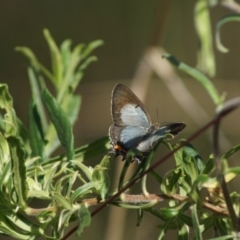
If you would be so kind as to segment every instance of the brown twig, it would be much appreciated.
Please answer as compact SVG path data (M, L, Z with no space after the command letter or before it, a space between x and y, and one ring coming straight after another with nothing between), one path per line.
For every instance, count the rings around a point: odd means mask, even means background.
M149 203L153 201L157 202L161 202L165 200L175 200L181 202L191 201L192 200L188 197L179 195L180 194L174 194L170 196L168 196L164 194L150 194L147 196L141 194L141 195L124 194L121 198L122 199L115 202L111 202L114 204L115 203L123 203L135 205L140 204L144 204ZM202 203L203 208L204 208L216 214L218 214L227 217L229 216L228 210L219 206L213 204L206 201ZM97 198L93 198L89 199L86 199L81 202L84 203L89 206L99 205L99 199Z
M227 0L221 2L221 4L222 6L230 10L239 14L240 12L240 5L237 3L233 1L225 1Z
M223 104L220 109L217 110L216 117L216 122L213 129L213 147L214 157L218 180L222 189L223 196L224 196L229 213L234 229L238 232L240 231L239 219L238 218L233 207L228 188L225 179L224 174L224 170L221 159L219 145L219 131L220 121L222 118L224 116L235 109L240 106L240 97L238 97L230 100Z

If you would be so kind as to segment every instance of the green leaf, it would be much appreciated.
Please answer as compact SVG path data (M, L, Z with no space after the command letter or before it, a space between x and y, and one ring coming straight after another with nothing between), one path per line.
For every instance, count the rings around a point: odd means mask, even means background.
M196 161L194 157L192 149L191 148L191 152L189 147L188 147L185 149L183 148L176 152L174 155L176 161L176 165L182 168L182 169L185 173L185 178L184 178L188 185L191 185L197 177L198 175L198 166ZM177 143L175 147L179 146L178 145Z
M202 240L202 236L200 224L198 218L197 208L197 204L193 204L191 208L192 212L192 213L193 229L195 237L196 240Z
M44 161L45 157L44 151L45 143L44 136L42 128L41 120L37 110L36 104L32 100L29 107L29 138L30 144L32 151L32 156L35 157L39 156L42 162Z
M73 185L75 182L78 176L78 172L77 171L75 172L70 176L72 177L69 177L68 181L66 195L65 193L66 198L68 198L69 200L71 192L73 187Z
M17 229L15 224L11 221L4 215L1 212L0 214L0 233L4 233L3 234L11 237L15 239L31 239L31 236L32 238L34 234L30 232L30 233L25 231L19 230L19 228ZM15 220L18 222L18 219ZM15 215L14 213L13 217ZM15 217L16 219L16 216Z
M159 236L158 239L159 240L165 239L164 238L166 233L170 227L172 223L174 220L174 218L173 218L171 219L170 219L164 223L164 224L161 231Z
M176 239L181 240L187 240L189 239L189 235L188 228L182 221L178 220L177 219L178 234L178 238Z
M4 124L4 135L5 137L12 136L17 136L18 134L18 127L17 120L15 112L13 108L13 100L8 90L8 86L5 84L0 84L0 108L5 110L6 112L4 115L4 120L3 118Z
M132 156L130 155L128 155L126 161L125 159L124 165L121 172L119 179L118 188L118 190L121 190L123 188L126 174L129 167L131 163Z
M30 49L26 47L16 47L15 50L20 52L24 55L29 59L31 64L38 73L41 70L44 75L50 80L51 80L53 84L55 83L55 79L52 73L39 62L34 54L31 49Z
M0 131L0 164L1 168L2 168L11 161L10 152L9 146L7 141L4 137Z
M150 173L155 179L155 181L156 179L158 183L161 184L162 184L163 180L163 179L156 171L152 170Z
M214 170L215 166L214 160L213 156L210 156L209 160L207 162L203 171L201 172L204 174L209 174Z
M207 185L207 183L211 184L211 183L216 181L216 177L215 179L210 177L209 176L205 174L202 174L198 176L194 183L194 185L201 186L205 184L206 183Z
M232 233L232 229L230 227L229 229L229 224L225 221L227 220L220 217L218 217L217 219L216 217L215 224L216 230L219 231L220 236L225 236L229 234L231 231Z
M205 89L208 93L209 95L212 99L215 105L215 106L219 106L223 101L225 99L222 99L214 85L204 74L197 70L189 66L175 58L174 56L169 54L165 54L164 56L168 61L174 65L179 69L191 76L196 80L200 82L201 84Z
M81 97L77 95L73 96L72 94L68 94L67 96L66 94L64 101L60 107L61 107L68 117L69 121L71 123L72 127L76 121L78 116L81 103ZM59 146L59 142L56 135L56 131L53 125L50 125L48 130L46 138L48 139L49 143L46 148L46 152L48 156L49 155L54 151L55 151L58 146Z
M59 50L55 42L50 33L47 29L44 29L43 32L44 36L48 43L51 55L52 65L52 69L54 77L54 82L55 87L60 88L61 88L62 80L63 69L61 55Z
M170 170L167 174L166 173L163 179L162 184L160 186L163 193L170 196L176 192L181 184L182 184L183 180L183 171L179 168L178 168Z
M190 217L186 215L181 211L179 211L178 218L185 224L190 227L193 227L193 223L191 217Z
M42 90L42 96L43 102L46 108L50 118L55 128L60 141L63 147L65 148L68 161L74 159L74 141L71 124L70 123L64 111L63 111L47 89Z
M102 186L101 184L92 182L88 182L90 183L87 183L81 186L75 190L71 197L71 203L74 203L76 199L80 198L80 197L92 192L94 190L100 191L99 190Z
M60 47L61 56L63 65L63 75L65 75L67 70L69 67L69 65L71 57L71 47L72 41L70 39L66 39L68 40L63 41Z
M43 131L45 132L47 128L47 120L46 113L45 113L41 97L40 88L39 90L38 81L36 75L32 67L28 67L28 76L31 88L32 96L33 99L35 104L36 104L37 111L39 112L39 116L41 120L42 128L43 126Z
M78 166L83 172L90 181L92 180L92 175L93 169L91 167L87 167L87 166L78 161L73 160L74 165Z
M69 225L70 218L71 218L73 214L77 211L76 209L68 210L64 210L66 209L62 210L59 217L57 229L58 235L62 237L62 235L66 226L67 228Z
M201 157L197 151L192 144L188 142L187 144L185 139L184 141L183 139L179 141L182 143L186 143L184 147L183 145L183 151L186 156L188 156L192 157L195 161L198 169L198 173L201 173L203 170L205 166L205 165L202 158Z
M78 236L81 236L82 233L84 228L89 226L91 222L91 215L89 211L83 203L80 208L78 213L79 219L79 223L77 232Z
M0 189L2 190L7 184L9 180L12 176L11 177L12 172L11 171L11 167L12 165L10 159L9 158L9 162L0 167L2 168L2 169L0 177Z
M91 54L93 50L104 44L105 43L101 40L96 40L91 42L86 46L86 47L83 52L81 56L82 58L83 59L87 57Z
M161 208L160 211L167 219L176 217L176 215L177 217L179 213L179 209L175 207L163 207L165 208Z
M137 212L137 222L136 226L140 226L143 216L143 210L142 209L138 209Z
M74 75L71 81L71 88L73 92L77 87L79 84L79 83L84 75L84 72L87 67L93 62L97 61L97 57L93 56L92 56L88 58L82 63L80 65L75 71Z
M43 187L43 190L48 191L46 192L50 191L54 176L54 175L58 169L58 168L60 164L60 162L57 162L53 164L50 168L46 169L45 173L44 171L43 185L42 183Z
M43 228L42 228L36 224L35 223L24 216L20 214L16 214L15 212L11 211L4 211L4 213L2 213L9 221L10 222L13 224L12 227L15 225L16 226L22 230L29 233L33 235L39 236L40 235L44 235L44 231Z
M143 210L146 211L150 213L156 217L162 220L162 221L166 221L167 220L165 216L160 212L153 208L148 208Z
M107 137L103 137L91 143L85 145L75 150L75 159L77 159L80 161L86 160L94 157L99 155L100 154L104 153L111 148L109 140L109 137L105 136Z
M71 87L73 77L77 67L81 60L82 59L80 54L84 45L82 44L78 44L74 49L69 60L68 67L65 72L63 81L60 89L59 90L57 97L57 101L60 103L62 103L64 99L65 94L68 93L69 89L70 85ZM74 89L73 90L74 92Z
M26 200L27 195L26 180L26 176L25 157L25 153L23 148L22 148L20 139L15 137L10 137L9 136L8 141L10 145L10 149L12 161L13 178L15 190L17 194L18 198L18 203L20 207L25 208L26 208L27 205Z
M216 69L215 64L215 59L213 45L212 33L211 24L211 20L209 10L209 1L207 0L199 0L197 2L196 1L194 18L195 22L195 28L200 42L198 52L198 59L197 68L204 72L210 76L213 77L215 74Z
M240 15L238 14L231 14L227 15L221 18L218 22L216 26L216 31L215 35L216 39L216 44L217 48L220 52L227 53L229 50L222 45L220 38L220 30L222 26L226 23L233 21L240 21Z
M237 145L233 147L228 151L220 158L224 159L227 159L235 153L240 150L240 144Z
M158 142L151 151L149 155L148 155L146 159L143 160L142 171L144 171L149 168L149 167L151 163L155 153L158 147L162 140L159 140ZM141 181L142 183L141 185L143 194L146 196L149 194L147 190L147 174L143 176Z
M71 203L64 197L59 193L55 192L51 192L52 198L57 201L57 203L58 205L63 207L65 209L72 210L73 207Z
M66 113L71 124L72 126L75 123L78 117L81 104L81 96L79 95L75 95L69 94L65 99L61 106Z
M234 168L229 168L227 169L227 173L234 173L238 175L240 175L240 167L232 167Z
M109 168L109 156L105 156L102 160L100 164L96 165L93 171L92 176L92 181L101 185L100 193L102 200L105 200L106 196L107 196L110 184L108 172L107 172Z
M213 227L215 223L213 222L215 222L214 217L215 216L207 215L205 219L204 219L202 223L204 229L204 233L205 232L209 229Z

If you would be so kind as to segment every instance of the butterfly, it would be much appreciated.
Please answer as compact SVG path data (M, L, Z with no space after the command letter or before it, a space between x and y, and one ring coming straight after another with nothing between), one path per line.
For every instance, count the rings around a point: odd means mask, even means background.
M114 88L112 92L111 103L111 111L113 123L109 129L109 135L112 147L112 151L116 157L120 155L124 158L121 160L125 160L128 151L134 149L138 150L141 154L140 156L134 156L132 160L136 160L140 162L147 156L155 145L159 140L164 138L171 139L187 126L183 123L169 123L159 124L157 123L153 124L149 115L144 105L139 99L129 88L122 84L117 84Z

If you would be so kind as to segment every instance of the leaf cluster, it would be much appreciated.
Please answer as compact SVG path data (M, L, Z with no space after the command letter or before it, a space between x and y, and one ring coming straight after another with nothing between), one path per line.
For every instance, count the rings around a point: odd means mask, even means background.
M76 203L90 194L98 195L105 200L109 184L107 171L110 159L106 156L96 167L90 167L83 164L83 160L105 151L108 140L103 138L74 150L74 139L72 127L77 118L81 103L81 96L74 93L81 80L88 65L98 59L91 55L93 50L103 43L99 40L86 44L79 44L72 49L70 40L66 40L58 47L47 29L43 32L50 51L52 66L51 71L38 61L32 50L26 47L16 47L17 51L22 53L29 61L28 74L32 92L32 97L29 105L28 118L30 125L26 128L18 118L14 110L13 101L6 84L0 84L0 108L2 109L0 117L0 167L1 171L0 190L1 197L0 204L0 233L18 239L35 239L41 236L47 239L58 239L62 237L65 228L72 221L76 220L80 223L78 231L80 235L84 227L90 224L90 214L85 203ZM64 149L63 155L52 157L53 152L60 146ZM31 208L32 199L38 200L40 205L44 204L44 208ZM51 82L55 92L55 98L47 88L47 81ZM31 222L29 216L35 216L37 221Z

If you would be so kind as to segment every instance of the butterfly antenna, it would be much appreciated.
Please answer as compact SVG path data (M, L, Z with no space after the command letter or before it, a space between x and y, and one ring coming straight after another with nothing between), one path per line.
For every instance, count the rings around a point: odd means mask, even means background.
M156 108L157 118L157 122L158 120L158 108Z

